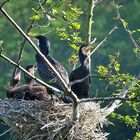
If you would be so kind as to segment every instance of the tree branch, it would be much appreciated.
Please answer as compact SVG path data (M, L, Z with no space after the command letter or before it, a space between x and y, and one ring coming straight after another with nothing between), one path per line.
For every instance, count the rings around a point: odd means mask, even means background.
M117 14L117 18L116 19L120 21L124 29L128 34L133 43L136 48L140 49L140 47L136 42L132 35L131 31L130 31L128 26L126 22L126 24L124 24L125 22L121 17L121 15L119 11L119 8L114 6ZM113 5L116 5L114 0L113 1Z
M2 9L2 8L6 3L10 1L11 0L7 0L5 1L0 5L0 9Z
M92 18L93 16L93 10L95 6L95 0L90 0L88 8L89 8L88 20L87 24L88 22L87 30L88 28L87 35L87 44L89 44L91 40L92 24L93 24Z
M119 28L116 26L106 35L106 36L96 47L96 49L95 47L89 55L90 56L102 45L106 40L107 42L108 37L117 29Z
M132 98L116 97L100 97L98 98L93 98L81 99L80 98L79 103L91 102L96 101L112 101L116 100L125 101L131 101L140 102L140 99Z
M136 78L127 85L119 95L118 99L119 98L125 98L125 97L132 85L136 84L136 83L139 79L139 77ZM110 105L109 106L107 109L108 115L112 112L120 105L121 101L120 99L119 99L115 101Z

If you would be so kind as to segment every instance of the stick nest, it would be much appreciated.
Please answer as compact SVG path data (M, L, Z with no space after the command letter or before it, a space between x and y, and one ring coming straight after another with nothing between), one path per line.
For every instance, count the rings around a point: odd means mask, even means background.
M107 133L103 133L102 129L103 125L104 124L108 123L107 119L106 118L107 114L105 113L104 109L100 109L100 105L97 103L84 103L79 105L79 121L75 123L72 122L72 105L68 104L65 104L59 101L55 102L51 101L30 101L11 99L5 99L1 101L0 102L0 120L11 128L12 132L16 133L16 135L24 140L64 140L62 139L69 140L106 140Z

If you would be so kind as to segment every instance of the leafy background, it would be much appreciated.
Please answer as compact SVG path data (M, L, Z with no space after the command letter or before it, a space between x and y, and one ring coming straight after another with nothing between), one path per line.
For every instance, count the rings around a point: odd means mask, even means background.
M78 48L82 42L86 40L87 25L87 21L88 1L73 0L74 7L77 7L81 9L80 11L76 11L75 15L77 16L75 21L72 28L68 27L71 26L64 22L70 22L70 14L71 9L59 4L52 11L55 16L63 20L63 22L57 18L55 20L42 17L39 12L39 20L34 17L36 13L35 9L38 7L38 0L26 0L22 1L16 0L11 0L10 4L7 4L5 8L21 28L26 32L27 29L32 19L35 19L39 25L46 25L51 22L49 26L42 28L33 28L30 33L38 33L45 34L51 42L51 55L60 61L66 68L69 73L72 69L72 65L70 60L74 57L77 52ZM93 19L94 21L92 33L92 36L98 38L94 46L97 46L99 43L113 27L117 24L118 28L111 36L92 56L92 74L97 74L97 66L102 65L107 66L109 62L109 58L108 55L113 55L119 51L120 55L118 59L120 63L120 73L129 73L136 76L139 72L140 66L139 67L140 60L133 51L134 46L128 35L124 30L120 23L115 20L116 16L116 12L114 8L111 3L111 0L105 0L100 3L94 8L94 14ZM4 41L3 45L4 53L5 54L15 61L19 52L23 38L15 29L5 18L1 12L0 14L0 40ZM123 6L120 8L120 12L123 19L129 23L129 27L132 31L140 28L140 0L116 0L117 3ZM109 140L122 140L133 139L134 136L137 130L126 124L125 125L123 120L118 121L116 118L110 118L111 122L115 123L115 126L111 125L104 130L110 132ZM0 59L0 92L1 90L0 98L5 98L5 93L10 81L13 69L13 66L9 65L2 59ZM92 86L90 92L90 96L94 97L98 90L98 96L109 96L113 93L113 89L109 87L106 91L107 82L101 80L97 78L93 78L92 82ZM35 64L35 57L34 59L35 52L27 42L23 54L23 60L22 65L25 66L28 64ZM129 115L133 114L133 110L125 104L121 108L116 110L116 112L125 115ZM48 0L44 8L47 12L51 5L58 1L52 0ZM78 33L77 39L75 40L69 35L74 35L73 32ZM7 134L0 138L4 140L9 140L9 135ZM137 41L139 38L139 32L134 33L134 37ZM1 126L1 133L5 131L5 126ZM64 27L67 32L61 32L65 29L61 28ZM72 41L67 40L69 37ZM73 41L77 41L77 42L72 44Z

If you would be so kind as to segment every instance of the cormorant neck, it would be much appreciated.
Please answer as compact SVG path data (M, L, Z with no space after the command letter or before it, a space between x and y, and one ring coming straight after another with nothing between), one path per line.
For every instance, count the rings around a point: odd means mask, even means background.
M46 56L48 55L50 49L50 45L48 41L44 39L40 39L39 42L40 51Z
M89 69L89 58L87 57L84 58L86 59L79 59L80 63L83 68Z
M30 79L27 83L29 85L34 85L35 84L34 80Z
M30 85L34 85L34 80L29 77L26 75L25 76L25 80L26 84Z

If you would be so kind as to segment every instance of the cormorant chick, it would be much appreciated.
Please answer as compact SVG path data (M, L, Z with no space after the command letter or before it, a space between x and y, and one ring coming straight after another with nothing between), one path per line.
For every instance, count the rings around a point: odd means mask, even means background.
M20 81L21 77L21 71L18 69L16 69L15 74L13 77L13 79L12 79L10 87L8 88L6 94L8 99L9 98L13 98L14 92L16 89Z
M27 89L26 93L28 99L29 97L29 100L33 100L38 99L36 100L41 100L49 98L49 94L47 92L46 88L43 86L39 85L38 86L35 82L29 75L25 74L24 75L25 81L27 85ZM37 67L33 65L28 65L26 68L26 69L30 74L34 75L35 71L36 73Z

